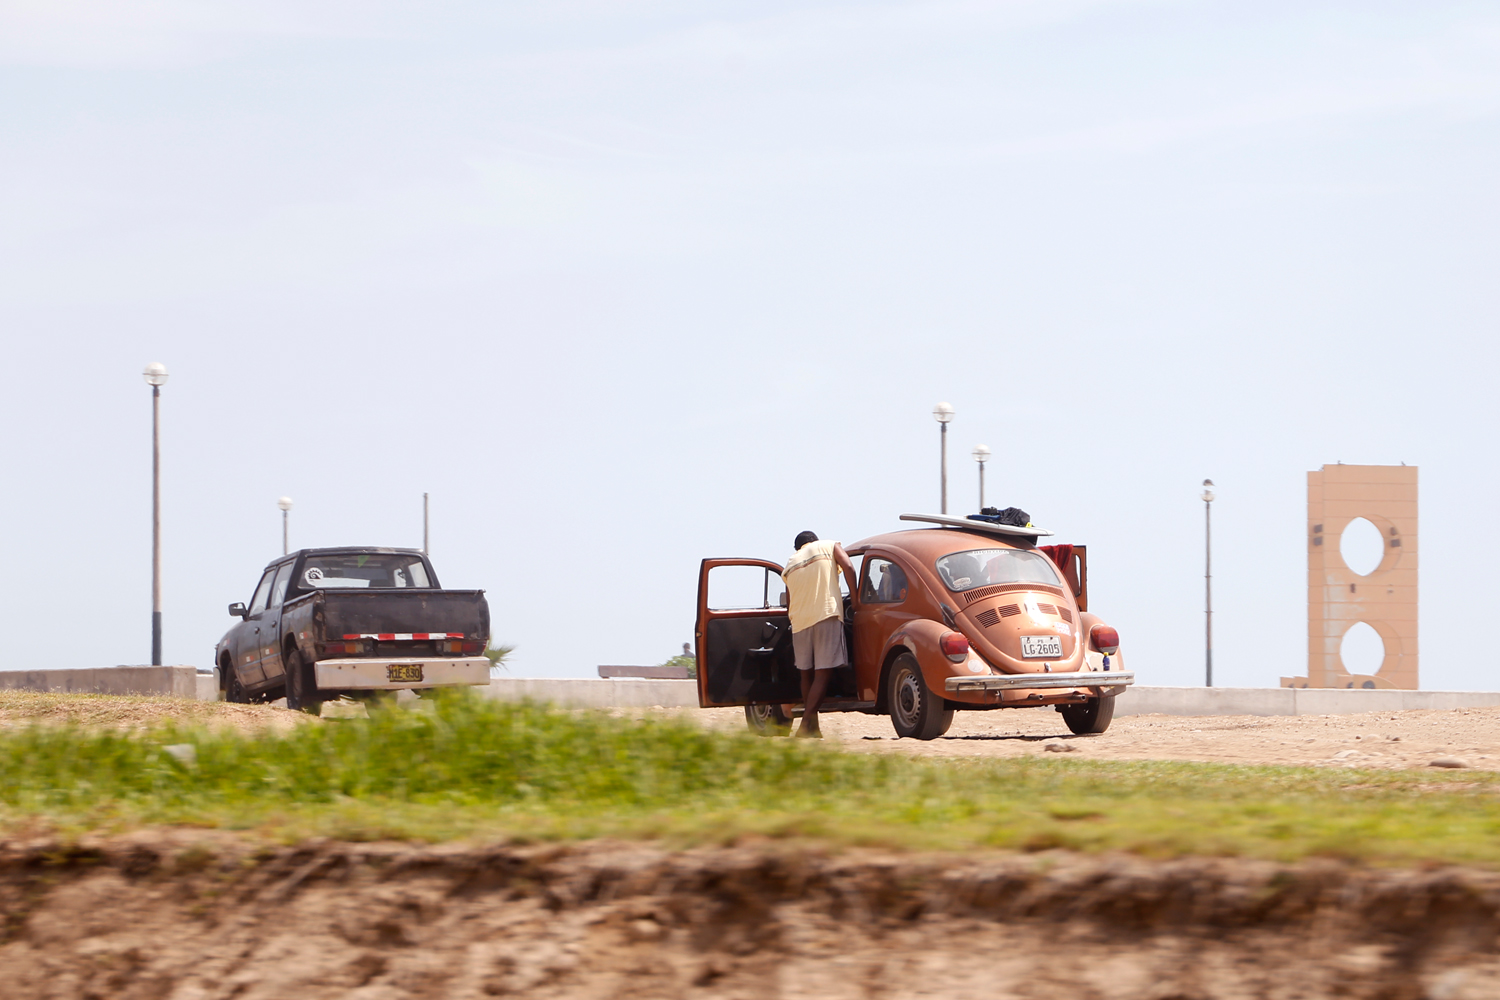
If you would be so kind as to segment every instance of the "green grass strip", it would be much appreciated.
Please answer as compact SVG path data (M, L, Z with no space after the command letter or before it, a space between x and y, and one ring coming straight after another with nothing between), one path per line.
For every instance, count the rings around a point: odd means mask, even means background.
M662 838L675 843L727 842L750 836L809 838L832 844L951 850L978 848L1124 850L1159 856L1190 854L1243 855L1288 860L1317 855L1396 864L1438 860L1500 867L1500 776L1475 772L1445 773L1249 767L1170 762L1099 762L1044 757L948 760L843 752L805 742L708 731L685 721L635 721L457 695L426 702L419 709L378 708L366 719L340 720L258 735L169 726L134 735L47 724L0 734L0 823L9 829L116 830L147 824L184 824L261 831L284 837L546 840L606 836ZM175 744L192 744L196 759L186 764L164 750Z

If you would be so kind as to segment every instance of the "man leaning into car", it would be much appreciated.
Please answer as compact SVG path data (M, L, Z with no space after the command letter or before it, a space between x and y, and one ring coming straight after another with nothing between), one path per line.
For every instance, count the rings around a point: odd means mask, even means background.
M844 572L851 594L858 588L853 563L837 541L820 541L812 531L802 531L795 539L795 553L787 562L783 576L789 595L789 614L793 636L795 663L798 668L805 708L798 737L821 737L817 710L824 699L832 670L849 664L843 618L843 603L838 584L839 571Z

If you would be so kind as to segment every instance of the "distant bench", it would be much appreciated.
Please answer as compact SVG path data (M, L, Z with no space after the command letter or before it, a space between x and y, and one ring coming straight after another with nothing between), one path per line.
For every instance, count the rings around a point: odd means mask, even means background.
M601 665L597 667L600 678L641 678L683 680L690 678L689 668L684 666L645 666Z

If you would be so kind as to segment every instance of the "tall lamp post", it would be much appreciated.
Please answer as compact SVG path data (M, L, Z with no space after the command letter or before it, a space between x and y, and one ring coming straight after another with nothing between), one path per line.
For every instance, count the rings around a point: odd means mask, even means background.
M1204 479L1201 497L1205 504L1205 598L1206 620L1206 642L1205 649L1206 687L1213 687L1212 652L1212 613L1211 590L1211 504L1215 498L1212 479Z
M289 512L293 506L293 502L290 497L282 496L277 501L277 506L281 511L283 515L283 555L288 554L289 550Z
M161 558L160 535L160 457L159 438L160 412L159 408L160 388L169 379L166 367L161 362L153 362L144 367L143 378L152 388L153 409L152 442L152 618L151 664L158 667L162 662Z
M941 459L941 508L940 513L947 515L947 475L946 452L946 435L948 423L952 421L954 414L954 409L948 402L938 402L932 412L933 417L940 423L941 430L940 437Z
M983 511L985 505L984 500L985 491L984 486L985 465L991 454L990 448L983 444L979 444L973 450L971 454L978 464L979 478L979 511Z

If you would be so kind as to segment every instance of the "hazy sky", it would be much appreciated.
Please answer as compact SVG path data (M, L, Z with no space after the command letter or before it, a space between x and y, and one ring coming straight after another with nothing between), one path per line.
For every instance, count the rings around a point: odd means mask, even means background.
M0 324L12 373L1 407L12 553L0 592L9 668L143 662L149 657L149 392L138 372L153 359L171 368L164 401L165 659L202 665L281 540L277 496L293 496L292 545L420 545L421 492L432 493L434 559L444 584L487 589L497 638L517 644L516 673L590 676L598 663L659 663L691 638L698 559L733 555L783 558L801 528L848 542L895 527L899 512L937 508L937 400L951 403L955 506L972 507L975 443L993 448L989 497L1090 548L1093 607L1120 629L1131 666L1147 684L1202 681L1202 478L1215 479L1216 663L1220 684L1265 685L1305 669L1305 472L1330 462L1420 465L1423 687L1494 690L1500 677L1483 652L1500 590L1487 556L1500 475L1494 460L1500 255L1500 7L1458 3L602 3L0 3Z

